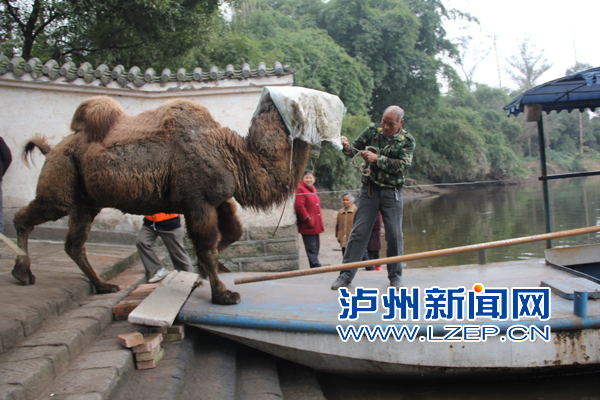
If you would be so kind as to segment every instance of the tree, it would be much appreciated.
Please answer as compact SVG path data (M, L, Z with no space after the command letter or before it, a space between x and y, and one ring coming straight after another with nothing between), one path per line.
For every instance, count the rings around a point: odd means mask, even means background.
M526 37L518 46L519 53L505 60L514 70L506 69L512 79L518 86L518 91L524 91L535 87L538 80L545 72L549 70L552 66L547 60L543 58L543 52L536 53L534 46L529 43L529 37Z
M366 114L373 88L372 73L362 60L352 58L321 29L312 27L303 27L301 21L289 17L263 2L243 3L234 12L234 17L231 22L223 21L220 31L213 35L205 49L193 51L191 57L197 65L221 65L232 64L240 70L243 63L248 62L255 65L262 61L271 65L276 61L292 66L296 71L296 85L325 91L339 96L351 114Z
M579 72L588 69L592 68L592 65L585 63L580 62L576 62L574 66L567 69L566 71L566 75L570 75L576 72ZM580 137L579 135L580 151L581 155L585 154L584 153L584 144L583 123L583 119L582 112L579 112L579 127Z
M566 75L570 75L574 73L583 71L594 67L590 64L577 61L576 62L572 67L567 68L566 72L565 73Z
M448 14L441 1L406 0L333 0L326 3L318 19L319 26L327 30L330 36L352 56L363 60L373 72L374 88L370 113L374 121L379 121L384 109L391 104L399 104L407 110L407 115L414 115L433 108L439 99L438 73L443 72L444 63L437 58L442 53L457 56L456 49L445 37L442 21Z
M3 51L10 55L19 55L26 59L36 56L41 59L52 58L61 61L69 60L111 64L164 66L188 51L205 37L213 15L217 11L218 0L167 0L159 2L147 0L0 0L0 34L9 39L3 46Z
M464 76L465 83L468 88L472 89L475 83L473 79L475 71L481 62L488 56L492 49L484 45L483 47L481 41L476 45L473 44L473 36L467 35L458 38L457 46L460 52L460 55L457 61L457 63Z

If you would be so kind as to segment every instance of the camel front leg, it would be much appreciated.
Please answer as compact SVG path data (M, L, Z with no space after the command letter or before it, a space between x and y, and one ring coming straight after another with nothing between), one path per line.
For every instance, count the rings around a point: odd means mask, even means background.
M186 214L185 217L188 234L194 246L194 249L198 258L198 265L201 271L209 280L211 288L212 302L216 304L227 305L236 304L240 302L240 294L228 290L223 282L219 279L218 272L218 256L219 252L217 248L219 233L217 222L217 211L213 208L207 207L190 214Z
M100 294L107 293L117 292L121 289L117 285L107 283L101 279L90 265L86 255L85 242L87 241L93 220L100 210L83 207L76 207L71 213L69 217L69 229L65 244L65 251L79 267L95 287L96 293Z
M35 277L31 271L31 262L28 253L28 238L34 227L48 221L55 221L67 215L68 211L64 208L52 205L47 202L43 202L35 199L27 206L19 210L14 216L13 221L17 236L18 246L28 255L22 256L17 256L12 273L13 277L24 285L35 284Z

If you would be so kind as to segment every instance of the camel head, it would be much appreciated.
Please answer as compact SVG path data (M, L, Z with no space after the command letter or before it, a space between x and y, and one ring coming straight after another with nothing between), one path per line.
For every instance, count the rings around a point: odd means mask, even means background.
M312 150L313 157L322 140L330 140L341 148L340 137L344 106L337 96L315 90L297 87L268 87L264 90L252 121L246 141L247 153L238 152L236 159L239 166L235 198L244 207L250 207L260 210L268 210L272 207L283 204L295 192Z
M345 108L339 97L322 91L300 87L265 87L259 105L255 111L255 115L261 112L264 103L272 103L277 109L289 133L289 141L297 139L307 142L314 147L310 155L318 157L321 140L327 140L341 150L341 129Z

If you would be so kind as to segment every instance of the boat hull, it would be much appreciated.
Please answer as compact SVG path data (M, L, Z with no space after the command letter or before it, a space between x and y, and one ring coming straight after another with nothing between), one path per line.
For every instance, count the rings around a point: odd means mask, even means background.
M340 313L339 293L328 288L338 274L331 273L234 286L232 281L245 273L222 275L224 283L240 291L243 302L235 306L218 306L210 303L210 292L207 287L202 287L191 295L178 317L182 321L279 357L322 371L347 375L389 377L443 377L509 374L530 374L539 375L578 371L582 369L598 369L600 365L600 302L589 301L587 319L573 315L573 301L551 294L552 317L544 322L536 319L499 321L481 320L422 321L394 321L391 325L381 321L383 310L363 316L353 322L337 320ZM568 278L570 273L545 265L544 259L492 264L405 270L404 284L408 287L465 287L470 290L477 282L489 287L540 287L541 280ZM398 340L392 335L384 341L380 336L371 341L364 335L358 341L351 337L344 341L338 327L346 329L349 325L370 327L403 326L411 330L418 326L418 332L410 341L406 335ZM454 341L441 341L448 332L448 325L476 328L495 325L499 332L484 341L470 340L465 332L454 336ZM380 293L387 292L387 274L383 271L361 271L350 289L354 293L358 287L378 289ZM516 324L520 327L518 331L510 332Z
M408 342L367 342L343 343L334 335L258 330L243 332L236 328L192 324L205 330L284 359L325 372L351 376L397 377L416 378L435 378L497 375L549 375L596 369L600 362L599 355L600 331L596 330L575 331L552 334L552 340L548 343L540 341L533 343L502 343L499 338L483 343L461 343L457 344Z

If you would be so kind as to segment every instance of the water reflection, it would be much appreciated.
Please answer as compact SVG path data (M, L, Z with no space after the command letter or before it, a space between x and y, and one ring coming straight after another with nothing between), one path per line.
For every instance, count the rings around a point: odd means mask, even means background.
M409 254L541 234L546 232L541 182L535 181L517 185L485 187L468 189L446 195L405 201L404 216L405 254ZM600 220L600 177L589 177L550 181L549 186L553 231L565 230L597 225ZM495 262L544 257L546 242L537 242L487 250L487 262ZM407 263L412 267L443 266L477 263L477 251L448 256L414 261ZM596 243L600 243L600 234L591 234L552 240L553 247Z

